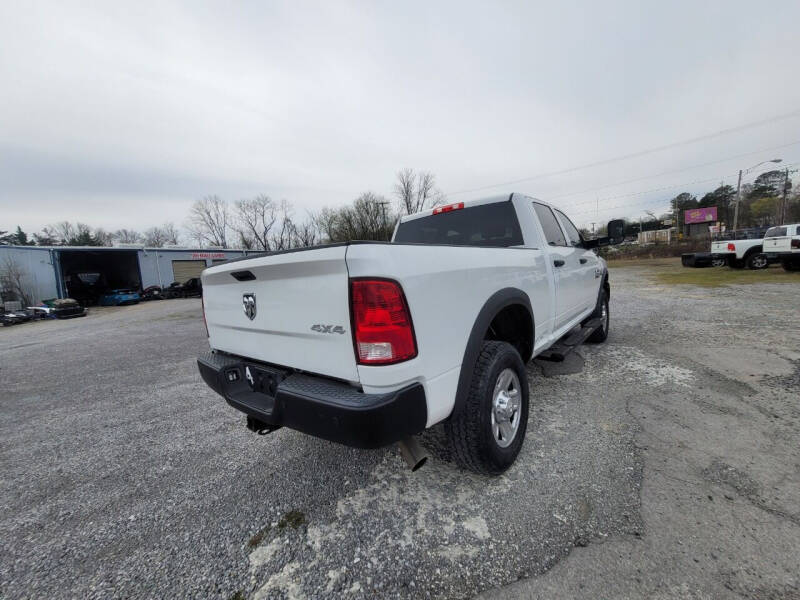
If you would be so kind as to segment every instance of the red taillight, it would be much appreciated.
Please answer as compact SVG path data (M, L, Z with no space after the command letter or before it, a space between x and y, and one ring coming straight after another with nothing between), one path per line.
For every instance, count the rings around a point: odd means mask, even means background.
M464 202L460 202L456 203L439 207L434 208L432 214L437 215L443 213L450 212L455 210L459 210L464 208Z
M206 318L205 311L204 302L204 298L201 294L201 302L203 318L204 326L206 330L207 337L211 337L209 335Z
M357 359L359 364L370 365L383 365L401 362L415 357L417 352L410 312L402 290L398 283L390 280L354 279L351 283L351 296L352 328Z
M800 249L800 239L792 239L791 242L791 248L796 249Z
M728 251L735 252L735 244L731 243L728 243L727 246Z

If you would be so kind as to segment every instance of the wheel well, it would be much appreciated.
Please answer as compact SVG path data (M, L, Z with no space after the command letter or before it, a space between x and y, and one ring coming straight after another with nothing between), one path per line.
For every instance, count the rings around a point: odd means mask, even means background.
M756 246L747 250L744 255L743 258L747 259L746 258L753 254L762 253L763 249L762 246Z
M505 307L494 317L489 326L484 337L485 340L504 341L509 343L517 349L524 363L531 359L533 348L533 337L534 327L532 317L527 307L521 304L512 304Z

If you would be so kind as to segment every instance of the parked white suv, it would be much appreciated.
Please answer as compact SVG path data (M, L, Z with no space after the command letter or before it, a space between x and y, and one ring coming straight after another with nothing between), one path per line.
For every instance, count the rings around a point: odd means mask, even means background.
M230 261L207 269L202 274L204 312L212 351L198 359L199 370L207 384L248 417L248 428L263 434L282 426L357 447L377 447L399 442L412 460L418 448L410 436L443 421L457 461L466 468L497 475L513 463L523 443L530 406L525 362L545 352L556 358L581 341L604 342L609 331L609 284L606 264L592 248L622 241L622 221L609 222L609 239L585 241L565 214L532 197L514 194L439 207L400 219L391 242L352 242L267 254Z

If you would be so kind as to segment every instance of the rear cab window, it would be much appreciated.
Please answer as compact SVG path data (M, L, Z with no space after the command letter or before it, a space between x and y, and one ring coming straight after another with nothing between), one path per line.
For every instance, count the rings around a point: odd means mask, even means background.
M475 246L484 247L503 247L522 246L524 243L516 211L511 201L502 201L463 208L403 221L399 224L393 240L394 243L414 243L438 245Z
M778 237L782 237L787 235L787 227L770 227L766 232L764 236L765 238Z
M548 206L534 202L533 205L544 232L547 243L551 246L568 246L562 230L555 216L552 211Z

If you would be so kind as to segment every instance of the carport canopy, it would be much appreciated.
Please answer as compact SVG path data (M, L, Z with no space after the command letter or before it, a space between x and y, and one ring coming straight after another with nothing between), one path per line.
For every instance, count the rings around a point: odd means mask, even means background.
M113 289L140 289L141 283L137 250L82 249L73 250L61 249L57 251L61 276L66 296L75 298L84 302L95 303L97 295Z

